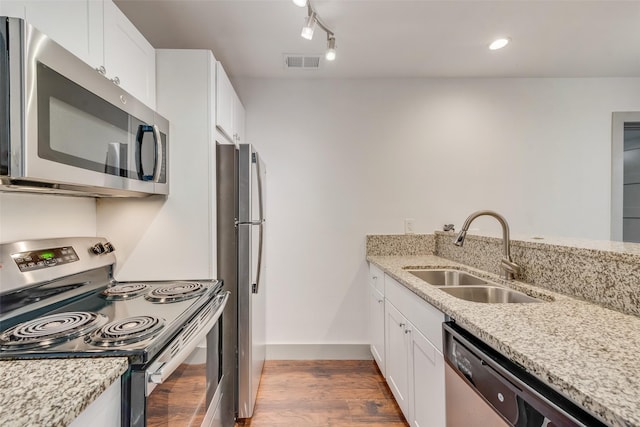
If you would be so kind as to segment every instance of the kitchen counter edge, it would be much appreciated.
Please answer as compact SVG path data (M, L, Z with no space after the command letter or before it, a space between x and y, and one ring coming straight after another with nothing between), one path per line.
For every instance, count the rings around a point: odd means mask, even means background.
M70 424L97 398L128 370L128 358L117 358L85 358L6 360L0 361L0 423L3 427L34 426L64 427Z

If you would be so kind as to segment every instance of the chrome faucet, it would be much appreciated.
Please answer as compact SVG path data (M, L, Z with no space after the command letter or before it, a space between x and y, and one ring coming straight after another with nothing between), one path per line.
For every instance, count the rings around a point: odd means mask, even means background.
M498 220L502 227L504 248L504 257L501 261L500 267L503 272L503 277L508 280L513 279L521 270L520 266L512 261L510 253L510 246L509 227L505 218L501 215L493 211L487 210L481 210L473 213L466 219L459 234L454 241L454 245L462 247L469 227L473 220L480 216L491 216Z

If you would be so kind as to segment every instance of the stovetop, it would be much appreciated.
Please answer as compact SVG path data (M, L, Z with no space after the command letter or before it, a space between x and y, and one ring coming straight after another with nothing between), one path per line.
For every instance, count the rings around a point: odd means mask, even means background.
M0 246L0 359L56 357L127 356L132 364L144 364L158 354L194 315L221 291L222 284L218 281L115 282L111 276L114 247L108 252L94 253L95 244L87 245L89 239L75 239L71 241L39 243L40 249L34 249L38 244L30 242ZM39 256L61 255L73 253L73 258L56 265L37 264ZM6 283L6 277L19 279L16 286L16 279ZM39 283L37 279L46 273L45 279ZM20 266L26 262L32 262L33 266ZM33 261L25 261L28 255Z

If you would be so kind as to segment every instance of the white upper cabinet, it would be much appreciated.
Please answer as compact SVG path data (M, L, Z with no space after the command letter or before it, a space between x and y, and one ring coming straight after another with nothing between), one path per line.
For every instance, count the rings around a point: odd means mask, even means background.
M156 105L156 64L155 49L151 45L112 1L104 0L104 62L105 76L151 107L155 109Z
M233 143L244 143L245 115L245 110L228 77L221 63L218 61L216 73L216 125L221 132Z
M22 18L64 47L78 57L93 67L97 67L103 64L103 6L101 1L89 0L0 0L0 15Z
M213 279L217 277L216 254L216 147L214 142L216 131L212 118L215 114L215 58L209 50L171 50L159 49L157 53L158 112L169 119L171 124L171 142L168 155L170 160L170 194L168 198L151 197L137 199L107 198L97 200L97 235L107 235L117 249L118 259L114 272L115 278L120 281ZM159 262L158 253L159 248L177 248L170 262Z
M155 50L111 0L0 0L0 15L22 18L101 73L116 84L152 108L156 108L155 67Z
M230 80L227 75L221 63L217 61L216 70L216 125L229 139L233 141L233 120L234 110L235 92Z
M233 126L236 143L245 143L245 111L244 107L236 93L234 100L234 107Z

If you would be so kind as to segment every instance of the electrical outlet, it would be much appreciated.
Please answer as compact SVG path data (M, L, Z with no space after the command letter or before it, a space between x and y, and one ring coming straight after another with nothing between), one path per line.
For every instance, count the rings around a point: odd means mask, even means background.
M414 234L415 232L414 226L415 220L412 218L407 218L404 220L404 224L405 234Z

